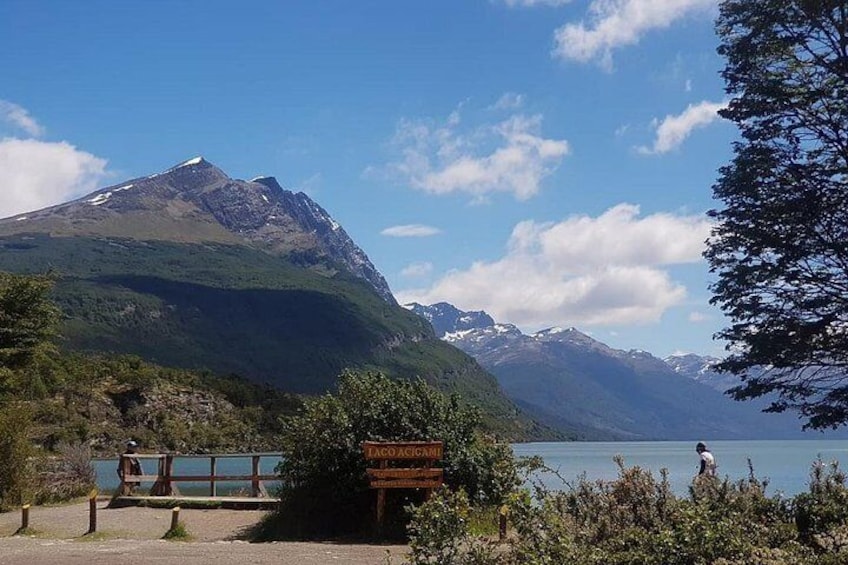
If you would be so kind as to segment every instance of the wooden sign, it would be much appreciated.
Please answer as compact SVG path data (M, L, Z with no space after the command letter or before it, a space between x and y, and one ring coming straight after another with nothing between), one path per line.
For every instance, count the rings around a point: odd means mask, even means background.
M379 469L367 469L367 473L370 483L371 488L437 488L443 484L443 469L439 468L381 468Z
M364 455L366 460L440 460L443 456L443 444L440 440L435 442L363 442Z
M386 492L388 488L426 489L426 495L429 499L432 490L443 485L444 471L440 468L431 468L434 463L443 458L443 443L439 441L428 442L362 442L364 458L368 461L376 461L380 468L367 468L366 472L371 488L377 489L377 525L382 529ZM418 467L389 467L389 461L393 460L410 462L415 461L420 462Z

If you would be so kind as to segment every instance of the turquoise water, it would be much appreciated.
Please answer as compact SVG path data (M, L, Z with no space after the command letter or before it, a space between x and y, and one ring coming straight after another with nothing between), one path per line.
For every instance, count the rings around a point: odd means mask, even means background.
M699 460L694 442L587 442L527 443L514 445L515 455L539 455L567 481L572 482L584 471L587 478L609 480L617 477L618 469L612 458L621 454L626 466L639 466L652 471L658 479L661 468L667 469L672 488L676 494L685 495L693 477L697 474ZM752 463L755 476L769 479L767 494L781 493L790 496L807 490L811 466L820 457L824 462L839 461L841 469L848 470L848 440L790 440L786 441L724 441L706 442L718 462L718 476L739 480L748 476L748 459ZM554 476L540 476L543 483L550 488L562 488L562 482Z
M685 495L693 477L697 472L699 460L692 442L563 442L514 444L515 455L539 455L567 481L574 482L582 472L590 479L610 480L616 478L618 469L612 458L621 454L626 466L639 466L652 471L658 477L662 467L668 470L670 483L675 493ZM848 440L791 440L787 441L719 441L707 443L717 460L719 476L740 479L748 476L748 459L752 464L757 478L769 480L767 494L782 493L788 497L808 489L810 466L819 458L826 462L837 460L842 469L848 470ZM99 486L103 491L110 492L117 487L116 460L100 460L95 462ZM190 475L209 474L209 460L204 458L186 458L176 457L174 475ZM239 459L222 458L217 461L218 474L250 474L252 460L248 457ZM237 483L218 483L218 495L238 494L250 488L249 482ZM179 483L179 488L185 494L208 494L208 483ZM261 463L261 474L272 474L278 459L263 456ZM562 488L562 482L556 477L548 475L539 477L549 488ZM155 461L142 461L147 473L155 472Z

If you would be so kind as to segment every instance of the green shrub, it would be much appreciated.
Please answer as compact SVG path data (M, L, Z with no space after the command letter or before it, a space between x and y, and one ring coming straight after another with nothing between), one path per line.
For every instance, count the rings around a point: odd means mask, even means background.
M163 539L171 541L190 541L192 537L182 522L178 522L173 528L171 528L164 534Z
M798 495L794 498L795 512L795 521L801 541L819 552L845 552L848 548L848 490L845 473L840 470L837 461L826 464L819 459L812 466L809 492Z
M832 540L845 539L848 529L844 520L827 511L819 513L827 519L817 522L828 538L818 537L818 555L802 543L794 522L792 501L765 495L765 484L751 473L748 478L736 481L701 478L693 482L688 498L678 498L671 491L664 471L659 479L639 467L626 468L619 458L619 477L612 481L590 481L583 477L562 491L551 491L539 486L533 499L527 491L514 493L509 503L513 532L509 545L494 549L492 543L471 535L466 520L468 503L459 495L442 495L416 509L411 526L412 552L409 558L414 565L434 563L531 565L834 565L848 562L848 551ZM826 507L841 504L838 475L828 483L823 474L821 483L813 482L813 489Z
M409 562L413 565L485 565L493 563L496 558L496 544L478 536L471 536L471 523L474 510L470 505L468 497L462 489L454 491L444 487L435 492L429 500L417 507L410 507L411 520L408 527L410 549Z
M35 449L30 440L29 435L32 424L31 413L23 404L9 404L0 408L0 510L10 510L23 504L32 502L36 488L34 465Z
M447 397L420 380L397 381L378 373L358 374L345 371L339 378L337 393L306 400L301 413L284 421L281 445L283 460L277 469L282 483L280 511L264 531L265 537L320 537L369 533L373 527L375 492L368 487L362 441L419 441L440 440L444 442L444 457L440 464L445 470L445 481L452 489L463 488L472 503L487 501L497 503L519 484L520 480L510 447L478 433L480 415L478 410L461 402L457 396ZM404 536L408 517L404 507L423 502L424 492L405 489L387 489L384 534L388 536Z

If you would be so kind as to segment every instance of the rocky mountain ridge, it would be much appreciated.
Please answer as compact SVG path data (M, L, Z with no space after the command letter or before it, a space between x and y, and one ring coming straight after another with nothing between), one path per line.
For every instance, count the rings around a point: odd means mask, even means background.
M131 237L141 240L161 240L206 243L248 244L267 252L287 257L303 266L335 270L341 267L371 285L385 301L396 303L385 280L361 248L357 246L340 225L320 206L304 193L285 190L274 177L258 177L250 181L233 179L201 157L196 157L160 173L136 178L104 188L70 202L0 220L0 235L17 234L29 232L49 233L54 236L72 236Z
M574 328L550 328L527 336L511 324L487 324L485 316L479 316L477 326L457 330L439 319L439 312L450 312L450 319L462 318L442 304L436 310L426 306L408 304L409 309L430 314L434 327L442 327L441 337L472 356L496 377L508 396L540 420L560 429L591 439L633 439L752 438L802 437L800 427L790 414L768 415L760 413L762 406L755 403L736 403L721 393L728 387L710 367L712 360L696 356L663 360L641 350L616 350Z
M675 372L711 387L718 391L723 392L740 384L739 378L732 374L715 371L715 365L721 361L719 358L694 354L689 354L678 354L669 356L663 359Z

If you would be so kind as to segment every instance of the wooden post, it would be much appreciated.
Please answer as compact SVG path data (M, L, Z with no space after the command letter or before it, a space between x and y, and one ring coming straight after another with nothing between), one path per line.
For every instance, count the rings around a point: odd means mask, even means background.
M252 478L251 482L252 486L252 496L257 497L259 496L258 476L259 472L259 457L254 455L252 458Z
M216 462L216 457L211 455L210 462L210 496L213 497L217 496L217 486L215 480L216 471L217 467Z
M121 482L119 490L120 495L124 496L128 496L131 492L132 487L128 484L126 479L130 474L130 463L129 458L122 454L120 457L121 477Z
M21 525L20 530L27 530L29 527L29 518L30 504L26 504L22 506Z
M165 475L164 480L165 490L165 494L169 496L174 495L179 495L179 492L177 488L171 480L173 473L174 455L169 453L165 457Z
M172 508L171 524L170 529L172 531L176 529L179 522L179 518L180 508L179 506Z
M508 508L506 505L502 505L499 510L499 538L502 542L506 538L507 532L507 522Z
M376 517L378 530L382 536L383 525L384 521L385 507L386 493L386 489L382 488L377 488L377 500Z
M96 488L90 492L89 497L89 528L87 533L90 534L95 533L97 528L97 509L96 500L98 492Z
M162 496L166 495L164 478L165 474L165 455L159 455L157 462L156 480L150 489L149 494L153 496Z
M377 488L377 503L376 514L378 535L383 536L383 528L385 511L386 489L384 488ZM387 460L381 460L379 463L379 468L383 469L387 468L388 462Z

